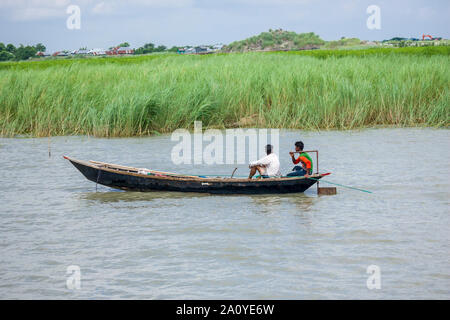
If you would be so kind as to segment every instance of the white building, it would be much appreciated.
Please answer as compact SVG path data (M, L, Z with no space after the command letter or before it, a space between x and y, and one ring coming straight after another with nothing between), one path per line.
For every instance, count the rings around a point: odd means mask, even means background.
M96 49L92 49L87 52L88 54L97 55L95 56L100 55L106 55L106 50L97 48Z

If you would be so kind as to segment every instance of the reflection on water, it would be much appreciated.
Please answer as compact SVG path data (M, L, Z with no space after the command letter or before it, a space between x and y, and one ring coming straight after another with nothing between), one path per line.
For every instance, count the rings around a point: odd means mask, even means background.
M97 139L85 137L51 138L52 158L48 157L48 139L0 139L0 175L4 183L0 185L0 298L81 299L115 298L120 299L318 299L342 298L347 299L414 298L448 299L450 283L449 261L450 235L449 201L450 195L449 130L413 129L380 129L343 132L316 132L284 131L280 133L280 159L282 173L288 172L293 167L288 153L294 141L303 140L308 148L320 150L320 169L332 173L327 180L374 191L370 194L338 187L336 196L317 196L314 186L303 194L273 195L218 195L166 192L126 192L98 186L87 180L61 156L65 154L81 159L92 159L132 166L195 174L229 174L237 166L174 166L170 159L172 144L169 136L117 139ZM80 265L82 277L81 290L73 291L66 289L66 268L70 265ZM381 268L382 290L368 290L366 268L374 264ZM424 153L434 168L422 176L416 171ZM247 165L238 165L241 175L248 172Z
M116 190L118 191L91 192L83 193L79 194L79 198L87 200L103 202L119 202L148 201L164 199L178 199L189 198L189 199L206 197L210 195L206 194L196 193L170 192L148 192L126 191Z
M214 197L218 201L227 201L228 198L234 198L241 199L246 198L251 200L253 206L262 212L269 213L278 211L283 207L289 204L293 205L297 208L299 212L308 211L319 198L310 194L301 193L297 194L275 195L234 195L212 194L181 192L158 192L160 191L150 192L125 191L108 189L108 191L92 192L79 193L79 200L85 200L96 201L102 203L126 202L163 200L168 199L172 200L177 199L197 199L200 201L206 197Z
M315 201L318 201L318 197L309 194L301 193L299 194L275 195L259 195L251 196L252 201L253 201L255 206L263 212L269 213L274 212L274 213L279 212L283 208L287 206L291 207L295 206L299 211L308 211L313 205Z

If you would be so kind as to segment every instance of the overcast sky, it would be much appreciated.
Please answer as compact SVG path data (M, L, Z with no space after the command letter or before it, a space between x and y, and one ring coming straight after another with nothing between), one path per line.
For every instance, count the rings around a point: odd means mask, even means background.
M450 0L394 0L390 1L370 0L190 0L0 0L0 42L17 45L43 43L49 52L65 49L72 50L82 47L95 48L108 48L125 41L130 43L132 47L138 47L149 42L168 46L177 45L192 45L226 43L243 39L267 30L280 28L297 32L315 32L326 40L334 40L343 37L356 37L367 40L382 40L396 36L421 38L424 33L449 39ZM366 11L369 5L376 5L380 8L381 18L381 30L368 30L366 23L369 15ZM66 23L69 16L66 12L69 5L78 5L81 12L81 29L68 30Z

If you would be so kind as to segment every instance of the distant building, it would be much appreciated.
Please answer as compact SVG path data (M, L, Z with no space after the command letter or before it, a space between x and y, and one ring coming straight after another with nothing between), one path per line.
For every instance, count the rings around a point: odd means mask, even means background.
M127 47L121 47L117 49L118 54L134 54L134 49Z
M208 52L208 48L204 46L198 46L194 48L195 52L195 53L199 54L200 53L204 53Z
M81 50L75 50L70 53L73 55L85 55L89 54L89 51L84 49L79 49Z
M217 44L213 46L213 50L216 51L217 51L221 50L224 46L224 44Z
M195 48L189 47L185 48L184 49L184 53L187 54L191 54L196 53L196 52Z
M179 48L177 51L177 53L182 54L206 54L213 53L217 51L217 49L211 49L210 47L206 46L197 46L195 47L189 47Z
M51 56L49 55L51 54L47 53L40 51L39 51L36 53L36 56L43 57Z
M107 55L119 55L134 54L134 49L127 47L115 47L117 48L113 48L107 51L106 52Z
M66 52L62 51L58 51L54 53L51 55L55 57L58 56L68 56L68 54Z
M106 55L107 54L105 50L104 49L100 49L96 48L98 49L92 49L87 52L87 54L91 54L95 56L104 55Z

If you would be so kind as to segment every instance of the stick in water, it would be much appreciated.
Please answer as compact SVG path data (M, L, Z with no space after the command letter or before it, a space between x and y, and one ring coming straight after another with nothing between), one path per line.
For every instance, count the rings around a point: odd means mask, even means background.
M49 132L48 143L48 153L50 159L51 156L51 136Z

